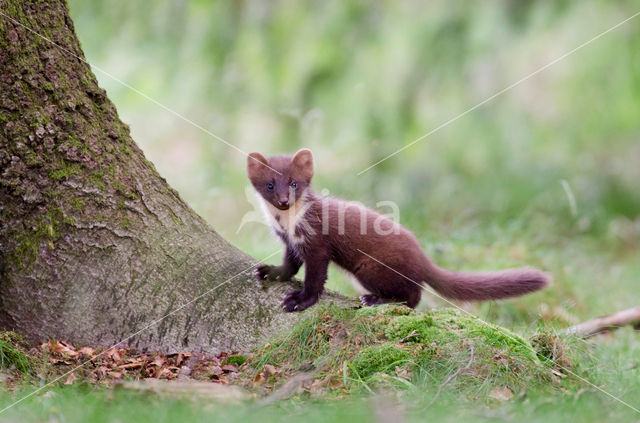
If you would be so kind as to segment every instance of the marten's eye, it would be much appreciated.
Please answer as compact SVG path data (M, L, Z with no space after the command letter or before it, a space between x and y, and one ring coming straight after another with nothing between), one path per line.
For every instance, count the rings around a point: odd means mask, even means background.
M291 182L290 186L294 191L297 187L297 184L294 180L293 182Z
M267 190L269 191L273 191L274 189L274 184L272 183L268 183L267 186Z

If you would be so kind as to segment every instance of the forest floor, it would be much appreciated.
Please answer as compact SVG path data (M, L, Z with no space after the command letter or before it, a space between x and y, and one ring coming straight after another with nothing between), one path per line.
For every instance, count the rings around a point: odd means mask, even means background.
M295 328L251 352L231 352L213 356L187 352L167 355L136 351L129 348L99 350L86 346L74 346L62 341L50 341L30 350L23 347L17 335L5 332L0 338L0 357L3 365L0 399L0 421L188 421L197 420L218 421L293 421L301 418L312 421L419 421L436 418L447 421L519 420L536 421L560 420L601 421L606 418L616 421L639 421L640 414L633 410L640 395L638 354L632 354L629 345L638 349L637 334L630 327L586 340L541 328L520 335L455 309L424 312L393 305L371 308L349 309L323 304L304 313Z

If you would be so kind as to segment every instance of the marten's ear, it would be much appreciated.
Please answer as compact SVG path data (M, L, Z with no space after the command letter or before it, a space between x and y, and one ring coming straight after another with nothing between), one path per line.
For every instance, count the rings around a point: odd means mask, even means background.
M264 170L268 164L268 160L261 154L257 152L252 152L247 157L247 170L249 178L252 179L258 176L260 171Z
M293 156L292 161L293 165L298 168L302 172L304 176L310 180L313 175L313 158L311 150L305 148L300 150Z

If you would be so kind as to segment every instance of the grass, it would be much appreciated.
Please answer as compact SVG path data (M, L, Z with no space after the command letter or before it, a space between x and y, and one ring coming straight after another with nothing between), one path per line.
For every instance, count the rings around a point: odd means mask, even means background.
M328 383L321 392L305 393L267 405L253 399L232 401L206 400L196 396L145 393L124 389L105 389L82 383L49 386L28 397L37 388L28 384L9 392L0 390L0 410L27 396L24 400L0 414L0 421L38 422L55 420L104 422L119 421L160 422L181 421L299 421L369 421L382 414L412 422L436 419L440 421L492 421L498 418L508 421L564 421L571 419L598 421L607 418L617 421L636 421L637 413L604 395L596 388L583 382L582 378L632 404L640 393L640 388L636 382L640 374L639 366L629 367L627 359L637 359L640 348L632 342L637 335L631 329L622 329L611 336L605 349L600 343L589 343L573 338L562 338L563 353L551 345L560 342L558 335L537 331L529 341L502 328L490 326L450 310L427 313L414 312L400 306L386 306L374 309L346 310L331 306L323 306L306 312L295 330L269 342L250 359L245 377L247 381L267 363L278 365L280 378L266 382L268 389L263 385L250 389L260 395L271 392L289 379L286 369L294 369L309 361L317 367L325 365L314 377L320 382L335 374L342 383ZM432 405L432 399L445 379L469 362L471 342L475 347L475 354L470 366L447 385ZM435 336L434 342L426 343L430 327L453 333L452 337ZM509 399L495 395L496 389L503 393L505 388L514 395ZM421 338L407 338L405 333L419 332ZM560 363L572 373L564 372ZM540 359L530 353L535 350Z
M26 354L25 349L21 347L22 339L18 334L10 331L0 332L0 369L6 369L15 370L25 375L33 370L33 363L29 356Z

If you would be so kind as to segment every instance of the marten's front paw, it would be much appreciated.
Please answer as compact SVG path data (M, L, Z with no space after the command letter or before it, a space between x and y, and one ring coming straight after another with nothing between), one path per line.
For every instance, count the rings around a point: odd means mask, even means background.
M254 273L257 279L261 280L280 281L282 276L281 270L279 266L263 265L255 269Z
M292 275L288 272L284 270L282 266L263 265L258 267L257 267L254 273L257 279L261 280L280 281L285 281L290 280Z
M261 265L254 270L254 274L258 280L265 280L269 278L269 273L270 269L274 266L266 265Z
M318 298L317 296L307 296L301 291L296 290L288 293L283 300L282 305L285 311L289 312L298 311L302 311L307 308L311 306L317 302Z

